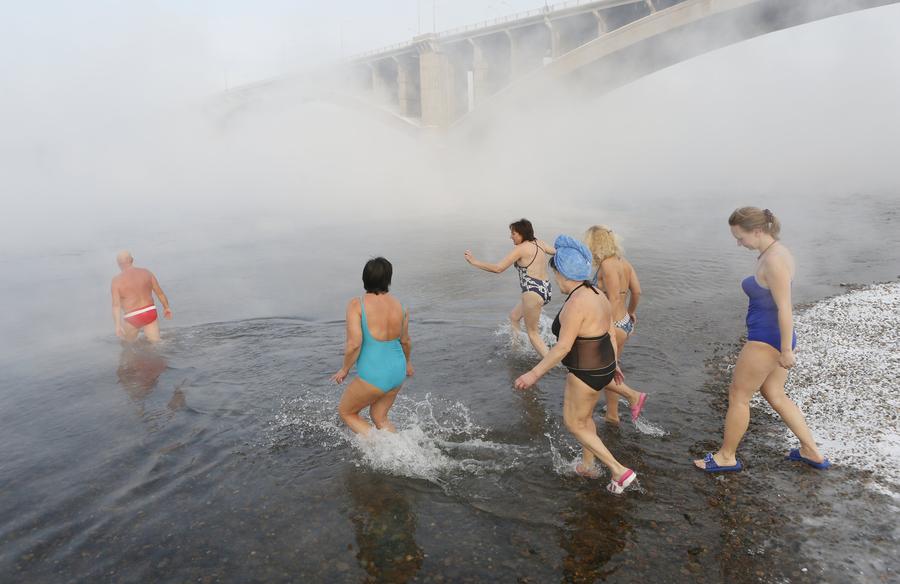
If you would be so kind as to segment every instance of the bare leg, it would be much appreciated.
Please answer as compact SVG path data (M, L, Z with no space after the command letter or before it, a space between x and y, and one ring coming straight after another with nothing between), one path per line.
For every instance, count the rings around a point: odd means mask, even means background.
M800 454L804 457L817 462L823 462L824 457L818 449L814 439L802 413L796 404L785 394L784 387L789 372L781 367L777 367L766 379L761 388L762 395L781 417L792 432L797 436L801 443Z
M126 321L122 320L122 327L124 332L124 336L123 340L128 343L133 343L137 340L140 330L141 329L136 328Z
M605 420L615 424L619 424L619 415L618 411L619 403L619 398L614 391L607 389L604 391L606 402L606 407ZM615 329L615 340L617 347L617 353L620 358L626 341L628 336L624 331L616 327ZM630 404L636 403L637 396L633 403L629 397Z
M509 315L511 331L511 339L514 344L518 344L520 332L521 331L520 322L524 316L522 303L520 300L512 310Z
M342 419L356 434L367 435L372 426L359 416L359 411L372 404L385 395L382 391L357 377L348 386L342 396L338 406L338 413Z
M154 343L159 342L160 338L159 321L157 320L153 322L144 326L142 330L143 330L145 337L149 342Z
M719 466L732 466L736 464L736 450L749 424L750 414L749 403L751 398L777 366L779 352L767 344L750 340L744 346L738 358L729 390L729 403L725 421L724 439L721 448L712 456ZM705 460L695 460L695 465L705 469Z
M624 383L619 384L612 382L605 388L604 392L612 392L626 398L631 406L636 405L640 397L640 393ZM615 421L619 421L617 416Z
M543 300L536 292L527 292L522 295L522 300L520 304L523 308L526 330L530 341L534 348L542 358L546 356L549 350L546 344L543 340L540 334L539 326L541 311L543 304Z
M387 415L395 400L401 387L398 387L384 394L370 406L370 416L375 424L376 428L386 430L393 433L397 431L394 425L388 420Z
M571 374L567 374L566 381L563 409L564 420L566 427L581 444L606 466L610 469L613 479L618 480L628 469L619 463L605 446L595 431L590 430L593 426L591 421L592 413L600 394L576 378Z
M596 463L595 456L587 449L583 447L582 454L582 461L581 466L584 471L589 471ZM586 422L588 432L597 433L597 428L593 416L593 408L591 414L587 419ZM599 400L599 394L602 392L598 392L598 402Z

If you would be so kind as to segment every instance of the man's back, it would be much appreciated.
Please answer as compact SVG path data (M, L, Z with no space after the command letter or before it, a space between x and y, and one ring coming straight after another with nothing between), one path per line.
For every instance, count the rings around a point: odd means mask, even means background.
M113 278L113 288L118 293L122 307L126 312L152 304L153 275L148 269L132 267L125 270L120 274Z

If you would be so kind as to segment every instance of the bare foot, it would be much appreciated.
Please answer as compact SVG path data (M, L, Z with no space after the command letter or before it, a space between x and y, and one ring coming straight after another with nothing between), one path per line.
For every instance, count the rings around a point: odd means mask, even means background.
M580 476L591 479L596 479L600 477L600 469L596 465L589 467L587 467L580 462L575 468L575 472Z
M620 424L620 420L616 417L616 418L605 416L604 419L605 422L611 424L618 426Z

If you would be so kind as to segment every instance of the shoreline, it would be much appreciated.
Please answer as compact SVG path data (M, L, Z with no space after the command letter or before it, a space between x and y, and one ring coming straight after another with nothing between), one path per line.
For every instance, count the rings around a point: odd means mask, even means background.
M797 364L791 372L786 387L786 392L799 406L822 449L834 464L870 473L872 480L868 485L893 497L900 497L900 469L890 463L900 455L900 395L896 390L900 361L900 282L894 281L857 286L840 284L849 288L848 292L798 306L793 320L798 339ZM769 416L778 417L757 393L751 405ZM781 434L791 440L796 440L785 427Z

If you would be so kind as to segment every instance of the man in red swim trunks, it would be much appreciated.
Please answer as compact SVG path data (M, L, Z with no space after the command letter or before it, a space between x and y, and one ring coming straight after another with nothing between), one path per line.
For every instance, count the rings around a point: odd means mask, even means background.
M131 252L123 251L116 256L121 273L113 278L111 286L113 315L117 336L128 342L134 342L142 329L147 340L154 343L160 340L160 335L156 307L152 296L154 292L164 308L164 317L171 320L172 314L168 300L154 275L149 270L134 266Z

